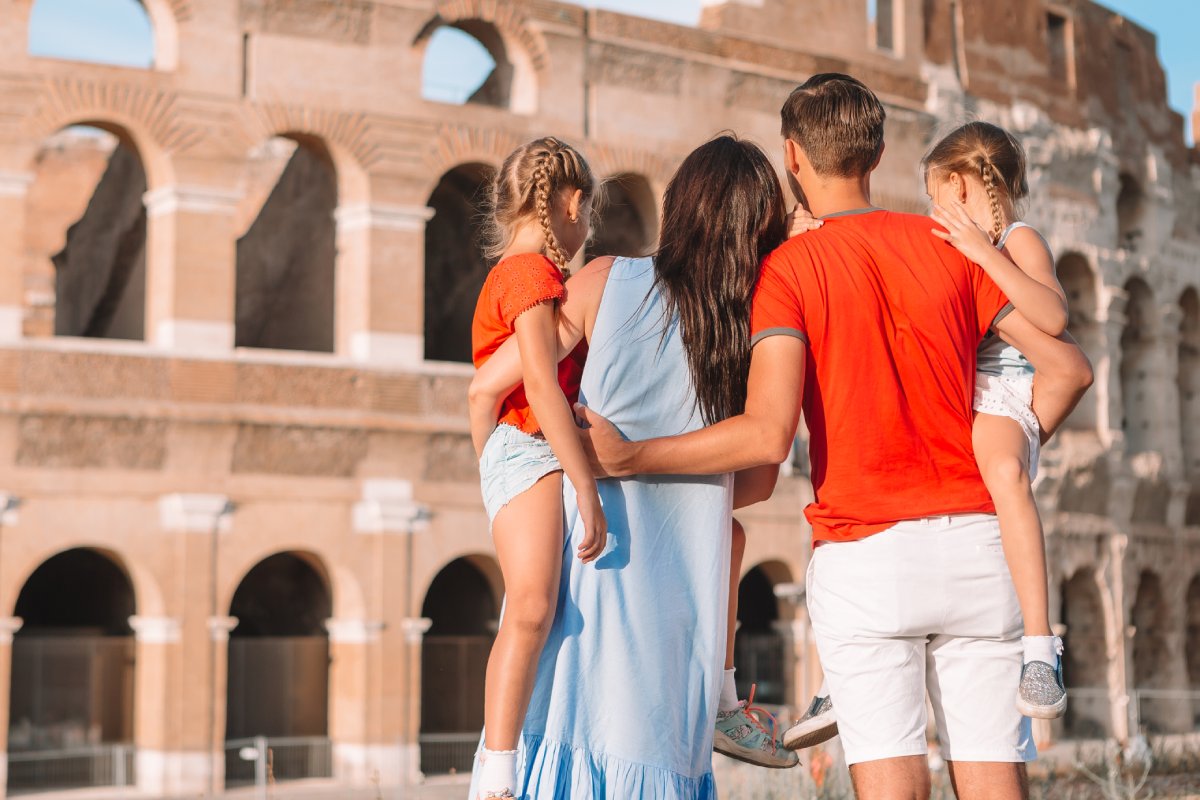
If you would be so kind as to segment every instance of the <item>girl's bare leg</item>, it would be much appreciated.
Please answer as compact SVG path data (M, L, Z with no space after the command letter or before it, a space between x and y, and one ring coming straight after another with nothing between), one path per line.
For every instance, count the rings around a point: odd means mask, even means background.
M735 669L734 654L735 636L737 627L738 593L740 582L740 573L743 560L746 541L744 528L738 520L732 519L732 541L729 580L729 588L727 628L727 641L725 665L726 670Z
M981 474L995 505L1005 555L1023 617L1026 636L1050 636L1048 605L1048 583L1043 529L1029 479L1029 444L1018 422L1005 417L981 413L976 415L973 432L974 451Z
M515 498L496 515L492 531L506 592L505 607L502 621L488 661L485 690L485 717L486 749L494 751L516 750L534 682L538 661L554 617L560 580L563 546L562 511L562 472L556 472L543 477L532 488Z

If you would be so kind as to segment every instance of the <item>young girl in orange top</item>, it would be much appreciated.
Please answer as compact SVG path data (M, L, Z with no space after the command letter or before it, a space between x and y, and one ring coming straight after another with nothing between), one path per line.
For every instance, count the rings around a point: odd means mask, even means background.
M480 798L510 798L515 787L517 746L541 651L556 608L563 544L562 476L564 471L578 494L579 509L586 533L577 555L586 563L598 557L606 546L606 523L591 470L579 441L571 407L578 394L584 351L578 348L559 363L556 308L563 297L567 265L587 239L595 180L581 154L559 140L548 136L519 147L506 160L493 181L490 255L500 258L486 280L477 305L472 330L474 362L479 369L508 338L517 338L523 383L489 413L471 412L472 439L480 458L481 485L506 590L504 614L487 666L485 696L485 744L481 755Z

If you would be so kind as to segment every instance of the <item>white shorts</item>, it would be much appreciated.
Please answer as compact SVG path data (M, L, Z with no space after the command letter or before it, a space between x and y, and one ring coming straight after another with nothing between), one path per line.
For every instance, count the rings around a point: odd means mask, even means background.
M1033 375L998 375L976 372L973 408L976 412L1013 419L1020 425L1028 443L1028 464L1030 482L1037 476L1040 447L1040 424L1032 410Z
M907 521L859 541L821 544L814 552L808 568L807 601L820 658L834 706L848 764L926 753L927 693L932 702L942 757L958 761L1021 762L1036 758L1030 723L1014 707L1022 665L1022 619L994 515L971 514Z

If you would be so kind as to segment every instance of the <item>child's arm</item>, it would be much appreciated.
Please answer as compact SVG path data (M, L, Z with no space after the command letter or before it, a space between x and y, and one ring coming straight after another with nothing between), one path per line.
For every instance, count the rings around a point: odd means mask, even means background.
M468 405L471 436L477 457L482 457L482 450L495 427L503 400L522 382L522 368L518 344L511 336L477 371L468 389ZM594 281L597 276L611 268L612 258L600 258L592 261L566 283L567 296L559 308L557 323L558 350L556 363L567 357L583 338L589 312L593 312L594 299L586 282Z
M579 509L585 530L578 554L585 563L594 560L604 550L607 536L607 523L598 496L595 479L579 439L572 410L558 383L558 343L555 305L542 302L521 314L515 320L516 335L526 396L547 440L576 491Z
M1058 336L1065 332L1068 319L1065 294L1057 280L1051 251L1039 234L1032 229L1020 228L1011 234L1005 248L1007 255L996 248L987 235L969 216L962 204L954 204L951 208L935 207L932 218L947 230L932 230L935 235L951 243L968 258L980 265L1023 316L1041 330L1051 336Z

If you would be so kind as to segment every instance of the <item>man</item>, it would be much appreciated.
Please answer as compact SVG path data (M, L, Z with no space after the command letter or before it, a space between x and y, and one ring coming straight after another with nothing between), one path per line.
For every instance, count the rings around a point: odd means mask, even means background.
M817 542L807 582L810 613L857 795L865 800L915 800L930 795L925 737L927 688L956 791L963 800L1025 797L1024 762L1035 757L1028 724L1012 703L1021 668L1020 613L1001 548L993 507L970 448L976 347L991 328L1025 353L1037 370L1035 410L1046 436L1061 424L1092 380L1090 365L1073 343L1052 339L1022 319L982 270L931 234L929 218L881 211L870 204L870 176L882 156L884 109L870 89L848 75L816 75L793 92L782 109L786 168L815 216L826 221L820 229L789 240L765 261L753 306L751 364L745 413L688 435L629 443L608 422L581 406L596 461L610 475L718 473L783 461L789 454L802 406L808 423L815 502L805 510Z

